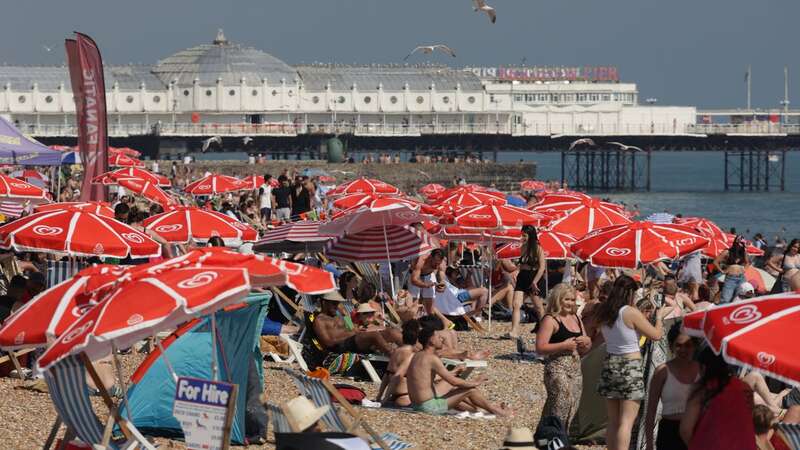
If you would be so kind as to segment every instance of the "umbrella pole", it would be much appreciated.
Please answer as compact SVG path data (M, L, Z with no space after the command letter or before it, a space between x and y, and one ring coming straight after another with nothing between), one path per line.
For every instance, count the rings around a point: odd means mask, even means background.
M211 314L212 351L212 380L217 382L218 376L218 368L217 351L216 328L216 319L215 314Z
M491 334L492 328L492 308L493 304L492 299L492 276L494 268L493 265L494 265L495 249L493 243L493 237L490 233L490 245L489 249L490 263L490 268L488 288L489 296L488 300L489 308L489 331Z
M61 188L60 190L61 182L61 173L60 166L56 169L57 175L57 182L56 197L56 201L60 202L60 198Z
M112 354L116 371L123 394L123 399L126 407L125 411L129 421L131 421L130 410L127 392L127 386L123 378L123 376L116 346L112 341Z
M155 335L154 339L163 359L168 370L174 381L177 383L178 377L173 367L166 354L166 352L162 345L161 340Z
M383 230L385 246L387 254L387 261L389 273L390 291L393 300L395 296L394 285L393 273L391 265L390 255L388 243L388 238L385 223L382 228ZM383 277L378 277L381 278Z

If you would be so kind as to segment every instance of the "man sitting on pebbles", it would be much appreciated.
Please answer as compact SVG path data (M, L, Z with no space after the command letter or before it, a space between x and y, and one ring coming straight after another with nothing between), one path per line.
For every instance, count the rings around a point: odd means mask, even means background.
M361 353L378 352L386 354L390 354L397 344L402 344L402 336L400 330L393 328L388 328L378 331L356 331L347 329L342 318L337 315L338 305L346 300L336 291L332 291L323 295L321 299L321 312L316 317L313 323L313 330L320 343L325 350L336 353Z
M422 325L418 335L419 342L423 345L423 349L414 355L407 370L407 378L408 394L415 410L435 415L441 415L452 409L474 412L480 409L485 410L492 414L505 417L512 415L512 411L503 404L498 406L489 402L477 388L485 379L480 377L473 381L466 381L456 376L463 369L457 369L452 372L447 370L436 352L443 348L443 339L439 332L444 328L440 322L436 327L431 321ZM435 382L437 375L441 380Z

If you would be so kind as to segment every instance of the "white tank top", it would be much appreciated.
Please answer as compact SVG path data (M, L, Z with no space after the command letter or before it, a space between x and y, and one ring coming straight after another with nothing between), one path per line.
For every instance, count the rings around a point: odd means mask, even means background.
M612 328L605 324L601 326L601 331L606 342L606 349L609 354L620 355L633 353L639 351L639 335L634 329L627 326L624 322L623 317L623 312L630 306L626 305L619 309L617 318Z
M667 366L667 377L663 387L661 396L662 408L662 415L670 415L681 414L685 411L686 403L690 394L693 384L684 384L674 376Z

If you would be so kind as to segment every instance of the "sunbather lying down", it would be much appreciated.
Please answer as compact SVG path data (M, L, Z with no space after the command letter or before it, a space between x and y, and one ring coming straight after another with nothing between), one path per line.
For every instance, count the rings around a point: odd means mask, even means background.
M326 350L337 353L379 353L390 354L396 346L402 343L400 330L395 328L388 328L377 331L367 331L347 330L343 318L337 315L338 304L344 302L344 298L335 290L321 297L321 312L313 322L313 330L320 343Z
M436 415L444 414L451 409L473 412L484 410L492 414L505 417L513 414L512 410L504 404L499 405L489 402L477 388L485 381L482 377L470 382L457 377L462 369L457 369L451 372L446 369L442 361L435 352L443 347L443 339L440 332L444 326L440 323L436 326L432 321L420 327L418 340L423 346L422 350L413 355L407 369L406 375L409 399L414 409L423 412ZM436 382L437 375L441 380Z

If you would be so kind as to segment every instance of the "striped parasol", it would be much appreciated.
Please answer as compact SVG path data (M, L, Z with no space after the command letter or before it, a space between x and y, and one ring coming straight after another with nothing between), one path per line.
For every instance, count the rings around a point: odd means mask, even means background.
M326 245L326 253L329 258L344 262L378 262L407 260L419 257L428 253L439 246L437 241L426 232L415 229L409 226L388 226L384 227L375 227L341 237L335 238Z
M330 240L330 236L320 234L319 228L320 222L316 221L301 221L283 224L268 232L252 247L254 251L271 253L284 252L315 252L322 251L326 242Z

